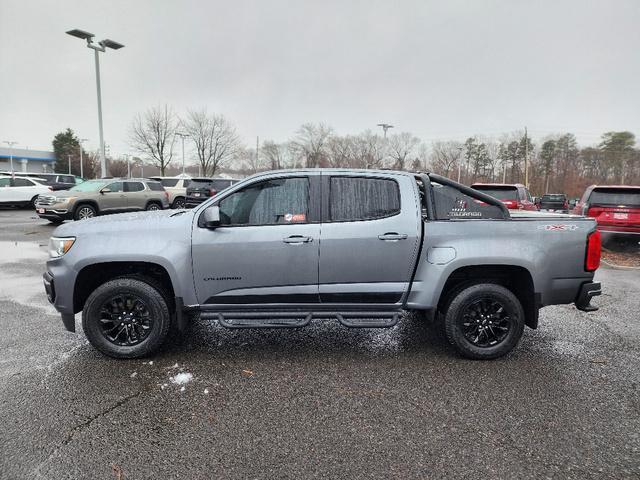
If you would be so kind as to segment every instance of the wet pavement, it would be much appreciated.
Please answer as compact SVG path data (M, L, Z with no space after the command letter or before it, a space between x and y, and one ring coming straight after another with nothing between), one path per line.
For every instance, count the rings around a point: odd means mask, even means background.
M506 358L485 363L459 359L437 330L411 314L390 330L349 330L334 323L318 322L303 330L229 331L208 322L197 323L184 339L171 343L160 355L144 360L119 361L102 356L89 346L83 335L65 332L57 315L46 301L41 284L48 237L54 229L28 211L0 211L0 479L227 478L640 478L640 270L600 269L597 278L603 282L605 294L596 300L601 310L588 315L568 305L543 308L538 331L526 330L520 346Z

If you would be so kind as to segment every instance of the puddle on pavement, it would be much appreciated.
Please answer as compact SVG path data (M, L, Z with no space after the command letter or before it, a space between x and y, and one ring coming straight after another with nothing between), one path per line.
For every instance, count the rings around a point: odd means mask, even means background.
M22 242L0 241L0 299L13 301L22 304L44 309L47 313L56 314L55 310L47 301L43 287L41 274L33 271L33 264L42 264L44 270L44 264L47 259L47 252L46 247L37 242ZM21 263L25 267L18 273Z
M4 263L15 263L16 261L29 260L40 260L45 263L47 257L47 245L40 246L42 245L37 242L4 241L0 241L0 266Z

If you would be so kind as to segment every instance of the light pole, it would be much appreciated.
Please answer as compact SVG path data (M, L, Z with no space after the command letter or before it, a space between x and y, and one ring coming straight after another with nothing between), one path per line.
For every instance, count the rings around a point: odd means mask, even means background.
M389 124L385 123L380 123L376 125L382 127L384 133L384 137L386 140L387 136L387 130L391 128L394 128L394 125Z
M10 153L10 166L12 174L14 172L13 161L13 146L17 144L19 142L13 141L4 141L2 142L8 145L9 145Z
M79 139L80 157L80 177L83 178L84 178L83 173L83 150L82 143L88 140L89 139Z
M127 154L124 154L125 157L127 161L127 163L128 175L127 173L128 178L131 178L131 170L130 161L131 155Z
M105 151L103 133L102 108L100 79L99 60L99 52L105 52L107 47L116 50L122 48L124 45L109 39L104 39L95 44L93 41L94 34L78 29L74 29L66 32L68 34L75 37L86 40L88 48L93 49L94 53L96 74L97 99L98 105L98 113L100 148L101 176L106 177L106 168Z
M188 137L189 137L189 135L185 133L177 132L176 135L181 137L182 143L182 174L184 177L185 173L185 162L184 143L184 139Z

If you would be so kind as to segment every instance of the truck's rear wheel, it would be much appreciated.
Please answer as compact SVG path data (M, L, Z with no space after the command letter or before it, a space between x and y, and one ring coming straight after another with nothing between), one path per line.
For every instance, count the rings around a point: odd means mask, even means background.
M82 315L82 323L85 334L93 346L104 354L116 358L140 358L151 354L158 350L166 339L171 322L169 307L166 299L158 289L143 280L135 278L122 277L108 281L97 288L89 297L85 303Z
M509 353L518 343L522 335L525 323L524 311L518 298L508 289L499 285L490 283L481 283L466 287L458 292L449 303L445 316L446 337L463 356L473 359L494 359Z

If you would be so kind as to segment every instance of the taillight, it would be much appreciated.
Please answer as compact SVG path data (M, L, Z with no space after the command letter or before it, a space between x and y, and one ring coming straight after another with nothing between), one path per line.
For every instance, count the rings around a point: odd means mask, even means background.
M566 199L563 204L563 209L567 209L567 211L569 207L568 202Z
M209 191L209 196L215 196L217 192L215 189L210 188Z
M589 207L587 211L587 216L591 217L596 218L603 212L603 209L598 207Z
M597 230L591 233L590 233L587 239L587 247L585 263L585 270L589 272L593 272L599 268L601 255L601 236L600 231Z

